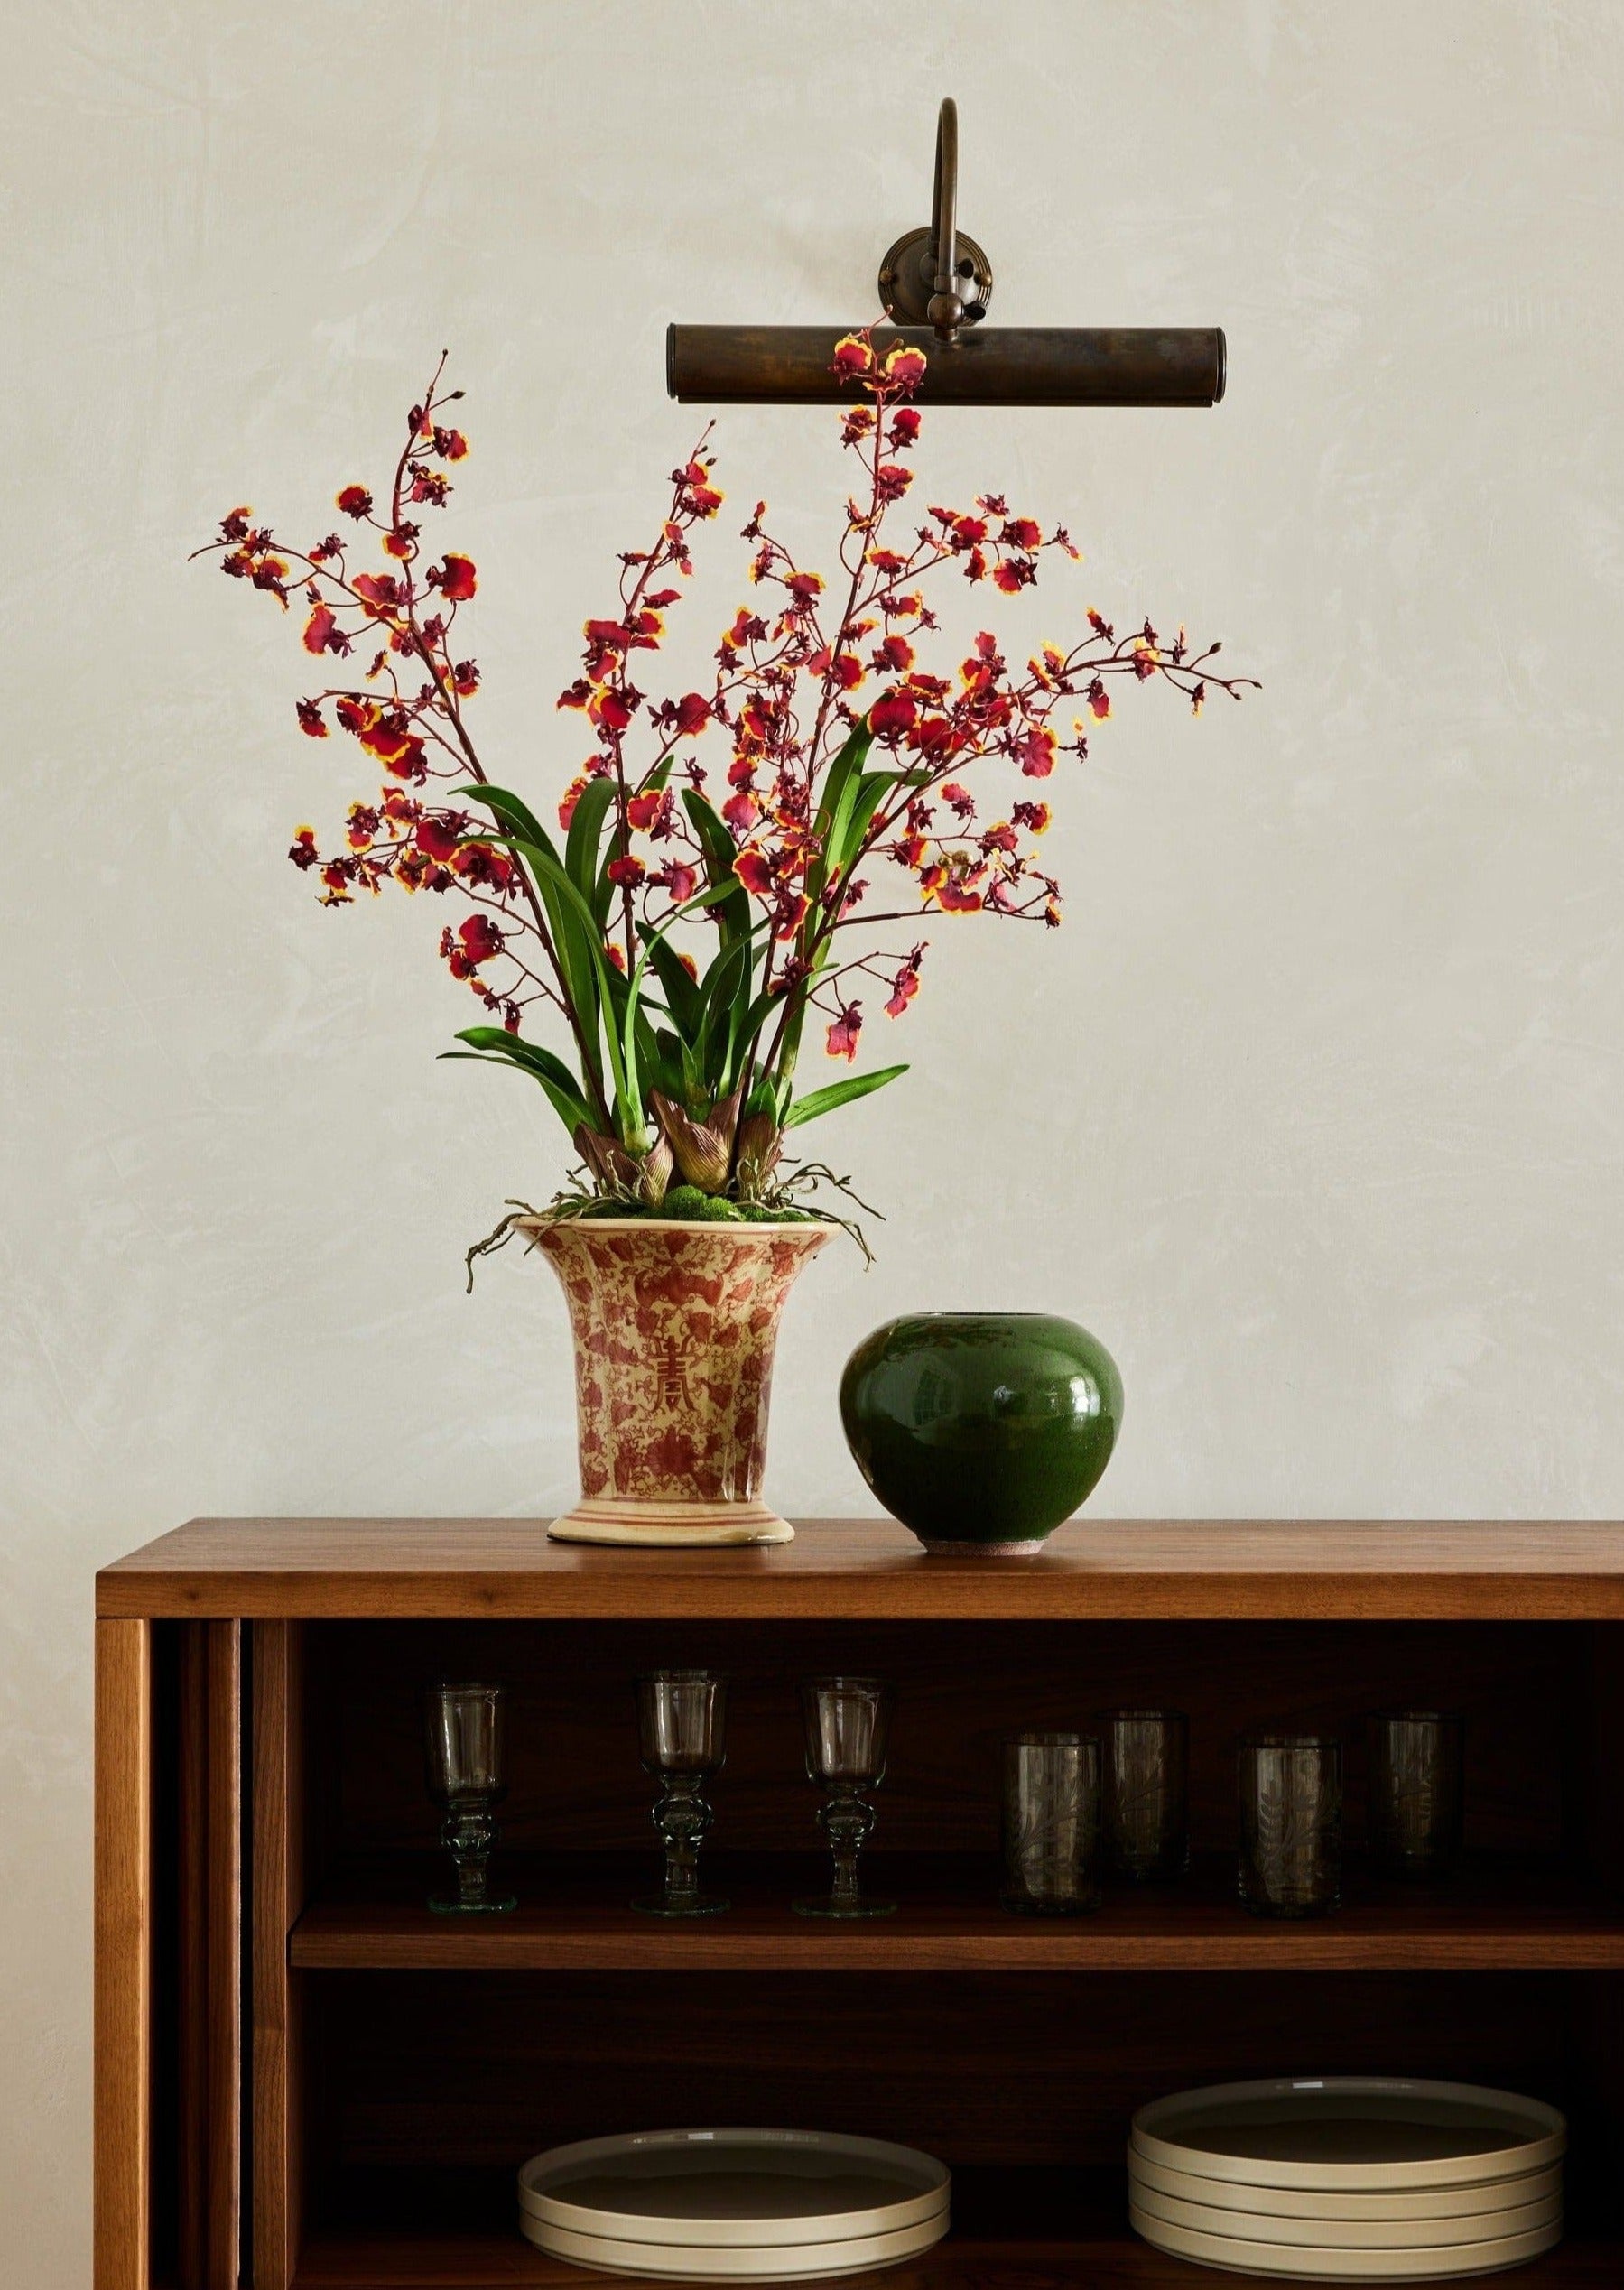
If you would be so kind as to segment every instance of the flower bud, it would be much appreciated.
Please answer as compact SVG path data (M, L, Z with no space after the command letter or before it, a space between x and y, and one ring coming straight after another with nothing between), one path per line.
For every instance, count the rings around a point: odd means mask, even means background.
M667 1098L654 1092L652 1102L684 1182L709 1194L719 1194L725 1190L730 1172L733 1128L738 1104L738 1092L714 1108L707 1121L698 1122Z
M617 1141L589 1129L583 1123L573 1131L572 1142L591 1176L605 1191L611 1194L627 1192L636 1187L639 1169Z
M673 1174L673 1157L670 1143L662 1135L638 1164L636 1188L638 1199L647 1206L657 1209L663 1202Z
M748 1116L740 1126L738 1173L741 1197L756 1200L780 1158L782 1134L770 1114L760 1112Z

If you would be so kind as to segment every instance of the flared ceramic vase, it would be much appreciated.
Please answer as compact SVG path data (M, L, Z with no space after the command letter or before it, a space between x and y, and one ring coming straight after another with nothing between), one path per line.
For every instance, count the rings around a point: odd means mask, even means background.
M831 1236L821 1224L753 1225L591 1218L524 1220L518 1228L550 1261L565 1292L574 1340L580 1502L549 1528L553 1540L671 1548L784 1543L793 1532L762 1499L773 1362L781 1311L796 1276Z

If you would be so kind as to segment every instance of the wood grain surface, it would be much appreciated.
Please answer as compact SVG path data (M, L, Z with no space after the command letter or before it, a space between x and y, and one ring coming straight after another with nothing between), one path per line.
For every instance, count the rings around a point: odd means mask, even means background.
M286 2290L292 2277L302 2230L302 2161L301 2123L301 2033L289 1968L287 1935L304 1899L301 1638L297 1625L260 1621L251 1632L252 1728L253 1943L250 1973L250 2091L253 2290Z
M180 2290L233 2290L238 2277L241 2232L242 2012L241 1979L242 1895L240 1626L234 1620L211 1620L185 1627L179 1653L179 1703L178 2267Z
M889 1522L812 1523L784 1551L644 1554L552 1545L532 1522L196 1521L98 1578L97 2290L153 2290L153 2152L152 1617L203 1665L177 1694L175 1954L205 2196L190 2198L208 2290L231 2290L228 2050L241 1918L233 1827L239 1616L251 1619L250 2209L254 2290L467 2290L524 2284L589 2290L511 2231L511 2171L558 2140L676 2119L828 2122L926 2146L960 2172L1119 2173L1124 2124L1141 2100L1176 2085L1269 2072L1411 2072L1508 2084L1553 2099L1573 2116L1570 2183L1580 2234L1605 2223L1624 2135L1624 1837L1615 1803L1624 1755L1624 1528L1612 1525L1075 1522L1035 1562L934 1561ZM1368 1883L1354 1855L1343 1913L1319 1924L1257 1924L1230 1899L1235 1735L1256 1722L1335 1728L1350 1744L1349 1831L1362 1835L1361 1714L1404 1702L1462 1708L1468 1720L1468 1867L1438 1892ZM1122 1704L1182 1706L1192 1717L1191 1830L1204 1858L1180 1887L1111 1894L1099 1915L1063 1924L1009 1917L996 1904L999 1739L1018 1725L1077 1724ZM628 1899L654 1881L655 1849L630 1709L636 1672L669 1662L716 1664L733 1680L711 1876L736 1901L730 1915L688 1928L636 1916ZM831 1668L877 1669L897 1684L897 1716L868 1882L897 1897L896 1916L847 1930L795 1918L788 1900L822 1879L797 1735L796 1680ZM519 1913L468 1927L427 1914L434 1817L422 1791L420 1688L449 1671L502 1676L512 1692L504 1852ZM903 2276L918 2290L1169 2290L1188 2273L1094 2215L1010 2230L996 2207ZM1570 2290L1624 2280L1624 2247L1580 2239L1509 2282ZM160 1997L169 1978L163 1888L156 1899Z
M1125 2174L1119 2164L1100 2169L960 2168L953 2175L951 2233L936 2249L884 2276L919 2290L1171 2290L1200 2278L1135 2239L1128 2223ZM367 2192L373 2216L354 2211L329 2222L309 2245L298 2281L336 2290L364 2283L401 2290L450 2290L458 2284L487 2290L512 2284L535 2285L535 2290L586 2290L607 2277L545 2258L514 2231L512 2174L498 2172L458 2179L418 2203L399 2174L385 2174ZM1506 2278L1530 2290L1593 2290L1614 2280L1624 2246L1581 2230L1548 2259Z
M1282 1923L1255 1919L1236 1900L1233 1859L1213 1859L1176 1887L1111 1887L1100 1911L1072 1919L1012 1915L998 1905L998 1866L993 1858L876 1857L864 1877L871 1892L897 1902L896 1915L844 1926L796 1915L790 1902L827 1884L827 1868L814 1857L710 1857L705 1881L732 1902L729 1914L683 1923L646 1918L629 1906L657 1877L653 1856L573 1856L552 1861L505 1859L501 1881L519 1894L520 1908L506 1917L459 1920L431 1914L424 1903L441 1871L432 1857L357 1870L308 1907L292 1936L292 1964L305 1970L856 1971L1202 1971L1624 1970L1624 1919L1592 1886L1553 1865L1477 1860L1451 1886L1432 1889L1379 1882L1350 1871L1343 1910L1325 1919Z
M152 1772L151 1630L142 1621L99 1621L96 1628L94 2248L94 2290L148 2290L151 2239Z
M1588 2073L1573 2044L1608 1976L1565 1972L1090 1972L710 1970L644 1967L635 1971L314 1972L333 2109L330 2158L335 2186L364 2171L392 2171L416 2202L437 2172L515 2169L529 2156L561 2141L676 2122L827 2126L921 2146L952 2166L1118 2166L1134 2109L1167 2091L1250 2075L1317 2072L1421 2073L1530 2091L1594 2122ZM1591 2165L1581 2156L1573 2169L1576 2203Z
M633 2278L569 2265L534 2249L515 2231L440 2237L376 2233L326 2238L312 2246L298 2277L298 2290L632 2290ZM1126 2230L1118 2237L1053 2243L948 2240L921 2258L889 2268L876 2278L888 2290L1195 2290L1206 2273L1131 2238ZM1497 2290L1616 2290L1624 2277L1624 2242L1568 2242L1530 2266L1494 2276ZM1263 2278L1225 2273L1220 2282L1239 2285Z
M1076 1520L1061 1528L1037 1558L999 1562L930 1557L893 1521L807 1521L793 1544L771 1549L681 1552L609 1551L548 1543L544 1520L194 1520L99 1574L97 1610L104 1616L708 1618L1035 1618L1161 1617L1195 1618L1624 1618L1624 1525L1611 1522L1181 1522Z

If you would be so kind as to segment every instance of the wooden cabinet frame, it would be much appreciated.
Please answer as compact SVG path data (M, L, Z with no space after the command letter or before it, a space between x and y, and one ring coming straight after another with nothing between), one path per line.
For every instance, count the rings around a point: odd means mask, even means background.
M1197 2277L1082 2211L1066 2141L1076 2133L1110 2211L1106 2128L1054 2125L1037 2174L1016 2175L992 2118L942 2096L970 2058L998 2071L998 2044L1100 2046L1090 2022L1119 2026L1119 2090L1168 2077L1186 1998L1222 2030L1245 1999L1350 2045L1361 2013L1377 2044L1413 2022L1457 2064L1564 2077L1575 2099L1573 2236L1507 2284L1590 2290L1624 2281L1624 2226L1592 2197L1624 2178L1624 1528L1614 1525L1076 1524L1027 1564L929 1559L889 1523L813 1523L784 1550L663 1554L555 1546L530 1522L197 1522L99 1576L97 1633L96 2290L465 2290L589 2281L520 2243L499 2195L519 2121L515 2059L558 2027L559 2088L543 2106L632 2106L591 2048L595 2011L612 2030L641 1995L740 2103L793 2105L794 2043L812 2079L836 2057L819 1996L838 1997L905 2137L933 2118L962 2128L964 2201L953 2239L909 2269L918 2290L1160 2290ZM412 1854L357 1831L352 1754L400 1824L414 1818L402 1683L417 1649L475 1646L491 1630L535 1683L589 1642L611 1670L658 1631L792 1659L851 1629L930 1683L951 1654L954 1690L973 1704L983 1651L991 1702L1005 1710L1028 1645L1039 1692L1065 1646L1165 1647L1164 1627L1187 1627L1222 1689L1315 1631L1385 1675L1406 1631L1424 1631L1469 1682L1508 1650L1507 1695L1544 1726L1563 1769L1540 1854L1493 1858L1444 1898L1364 1896L1325 1924L1271 1927L1239 1915L1218 1872L1174 1894L1060 1926L1001 1916L988 1881L986 1805L967 1799L932 1827L926 1775L894 1815L915 1843L902 1915L853 1934L790 1919L775 1813L747 1773L738 1785L756 1841L733 1871L736 1914L698 1928L652 1925L626 1913L625 1839L576 1807L571 1847L522 1887L522 1913L474 1929L426 1916ZM391 2127L404 2125L414 2176L467 2193L478 2230L395 2230L368 2174ZM376 1657L390 1706L362 1744L330 1699ZM1487 1810L1508 1837L1533 1818L1527 1759ZM431 2043L446 2050L445 2157L435 2156ZM626 1781L600 1744L609 1795Z

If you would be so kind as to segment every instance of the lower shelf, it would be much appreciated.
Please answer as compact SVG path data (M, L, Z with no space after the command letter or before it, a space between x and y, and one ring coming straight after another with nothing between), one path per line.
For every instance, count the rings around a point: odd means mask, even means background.
M630 2285L633 2279L567 2265L533 2249L515 2232L463 2237L364 2234L320 2239L306 2246L292 2290L513 2290L513 2285L534 2285L536 2290L605 2290L609 2284ZM1213 2273L1156 2251L1124 2234L1070 2242L1016 2242L950 2239L922 2258L886 2270L877 2278L890 2290L1194 2290L1203 2279L1216 2285L1266 2279ZM1624 2242L1569 2241L1533 2265L1491 2277L1503 2290L1617 2290L1624 2278Z
M1154 2250L1128 2226L1124 2174L1116 2168L970 2167L953 2172L953 2233L923 2258L881 2271L884 2290L1199 2290L1200 2285L1268 2278L1220 2275ZM531 2247L517 2231L511 2172L487 2170L459 2173L356 2172L334 2190L335 2204L302 2251L292 2290L604 2290L607 2284L647 2285L644 2277L615 2276L552 2259ZM1528 2267L1495 2277L1510 2290L1618 2290L1624 2282L1624 2241L1583 2233ZM1579 2214L1585 2228L1610 2221L1610 2201L1599 2220L1593 2206Z
M581 1855L503 1863L502 1878L521 1904L509 1916L468 1919L432 1915L423 1904L442 1869L406 1855L347 1870L306 1909L291 1936L290 1961L296 1970L633 1970L650 1969L996 1970L1601 1970L1624 1969L1624 1915L1588 1881L1554 1863L1480 1859L1436 1889L1373 1881L1350 1869L1344 1908L1334 1916L1295 1924L1257 1920L1236 1903L1232 1859L1213 1856L1177 1886L1112 1889L1097 1914L1062 1919L1011 1915L998 1906L997 1863L979 1857L877 1856L864 1880L871 1892L897 1899L896 1915L845 1925L795 1915L788 1903L828 1878L813 1859L714 1856L705 1877L734 1903L728 1915L672 1923L635 1913L627 1903L654 1884L653 1858Z

